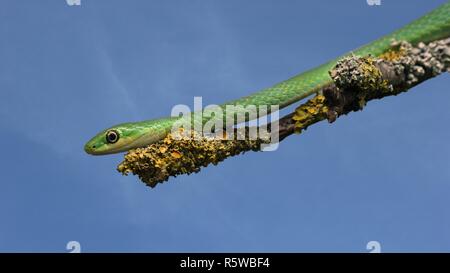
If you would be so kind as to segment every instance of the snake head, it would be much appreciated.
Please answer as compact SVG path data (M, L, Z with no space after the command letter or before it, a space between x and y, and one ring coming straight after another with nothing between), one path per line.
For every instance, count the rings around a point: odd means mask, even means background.
M96 135L90 140L85 144L84 149L88 154L95 155L100 155L116 153L123 152L129 149L128 147L139 137L139 132L129 124L125 123L112 127L101 132Z
M93 155L101 155L125 152L129 150L146 146L156 142L164 138L167 134L167 128L162 128L160 120L153 120L151 121L136 122L130 123L125 123L117 125L102 131L95 136L85 144L84 149L86 153ZM170 130L170 123L165 123L166 127Z

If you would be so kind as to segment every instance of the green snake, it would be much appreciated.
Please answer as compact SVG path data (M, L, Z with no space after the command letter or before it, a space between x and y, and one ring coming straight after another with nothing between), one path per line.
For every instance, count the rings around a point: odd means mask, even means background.
M300 74L271 87L241 98L221 105L224 110L226 105L239 105L244 106L253 105L257 107L261 105L278 105L280 109L307 97L332 83L328 71L343 57L353 54L362 56L366 55L379 56L389 50L393 41L406 41L412 44L416 44L420 42L428 42L449 37L450 33L450 0L427 14L403 27L360 48L313 69ZM104 130L99 133L86 143L85 150L88 154L99 155L117 153L149 145L165 138L171 131L174 124L181 117L168 117L164 118L137 122L123 123ZM208 121L204 118L203 122Z

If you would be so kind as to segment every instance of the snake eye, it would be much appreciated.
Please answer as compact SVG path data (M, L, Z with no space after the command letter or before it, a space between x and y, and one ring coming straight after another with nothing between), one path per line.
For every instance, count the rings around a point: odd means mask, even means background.
M118 132L114 130L111 130L106 133L106 141L111 144L116 143L119 139L119 134Z

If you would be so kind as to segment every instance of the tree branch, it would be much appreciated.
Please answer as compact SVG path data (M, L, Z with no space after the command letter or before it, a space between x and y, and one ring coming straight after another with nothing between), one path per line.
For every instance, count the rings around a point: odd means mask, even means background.
M314 97L297 107L294 112L282 117L279 121L279 128L275 131L276 126L268 126L272 134L278 134L280 142L293 133L300 133L311 125L326 119L331 123L341 116L354 111L362 110L368 101L402 93L419 84L444 72L450 72L450 38L426 44L420 43L415 47L405 42L394 43L392 49L378 58L370 56L352 56L341 59L330 72L333 83L319 91ZM258 139L254 140L248 139L249 127L243 132L236 129L232 140L222 139L214 139L202 136L192 132L193 137L182 137L170 134L163 140L147 147L130 150L125 156L125 160L118 165L118 171L125 175L131 173L139 176L142 181L151 187L168 180L170 176L195 173L212 163L215 165L226 158L250 151L259 151L262 144L267 144L268 140Z

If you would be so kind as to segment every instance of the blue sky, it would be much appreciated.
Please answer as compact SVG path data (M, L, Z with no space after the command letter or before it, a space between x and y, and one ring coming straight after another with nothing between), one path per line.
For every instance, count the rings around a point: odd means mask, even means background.
M181 176L150 190L134 176L124 177L115 170L123 155L95 157L84 154L83 144L100 130L117 123L167 116L175 104L193 104L193 96L203 96L204 104L225 102L269 86L373 40L407 23L444 2L437 0L382 1L382 6L368 6L365 0L339 1L269 1L211 0L169 1L81 0L81 6L68 6L65 0L22 1L0 0L0 142L2 146L0 194L0 251L66 252L67 241L79 240L83 252L116 251L175 252L183 251L332 252L366 252L366 242L377 240L385 252L410 251L450 251L450 145L449 76L445 75L422 84L409 93L370 103L365 110L342 118L333 124L321 123L312 127L304 134L287 138L276 152L252 153L236 157L191 176Z

